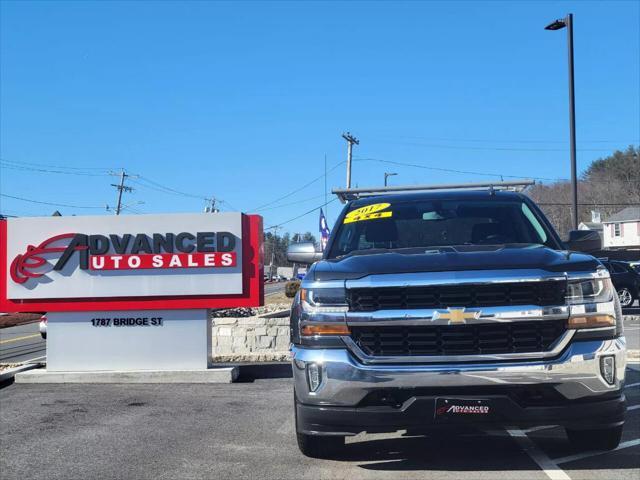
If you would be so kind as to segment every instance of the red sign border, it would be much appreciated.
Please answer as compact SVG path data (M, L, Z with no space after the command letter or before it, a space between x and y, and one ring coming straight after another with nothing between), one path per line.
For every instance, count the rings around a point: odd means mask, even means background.
M263 225L261 216L242 214L243 293L234 295L159 296L149 297L126 297L19 300L7 299L7 284L9 260L7 256L8 221L0 220L0 312L14 313L21 312L105 311L122 310L190 309L248 307L256 307L264 304L263 259Z

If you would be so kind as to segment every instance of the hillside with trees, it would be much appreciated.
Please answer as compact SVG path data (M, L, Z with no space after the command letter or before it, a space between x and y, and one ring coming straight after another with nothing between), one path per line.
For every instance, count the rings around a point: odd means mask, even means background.
M593 161L580 178L578 183L579 221L586 222L591 221L591 211L599 211L603 220L628 206L640 205L640 149L630 145L625 151L616 151L610 156ZM541 208L564 239L571 228L571 185L569 181L563 181L552 183L537 183L526 192Z

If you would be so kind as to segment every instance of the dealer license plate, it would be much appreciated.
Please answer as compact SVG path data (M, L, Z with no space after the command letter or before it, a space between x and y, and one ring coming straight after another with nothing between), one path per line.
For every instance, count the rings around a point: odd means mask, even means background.
M491 400L485 399L446 398L436 398L435 421L456 421L460 420L464 421L485 420L489 417L493 417L495 412Z

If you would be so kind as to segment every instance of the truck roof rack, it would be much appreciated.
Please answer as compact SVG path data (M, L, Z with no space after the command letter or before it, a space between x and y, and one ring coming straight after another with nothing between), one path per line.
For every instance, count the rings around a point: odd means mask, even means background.
M342 203L361 198L376 196L387 194L394 194L410 192L427 191L469 190L488 190L491 192L500 190L521 191L527 187L535 184L535 180L525 179L524 180L474 183L453 184L431 185L414 185L398 186L332 189L332 193L336 194Z

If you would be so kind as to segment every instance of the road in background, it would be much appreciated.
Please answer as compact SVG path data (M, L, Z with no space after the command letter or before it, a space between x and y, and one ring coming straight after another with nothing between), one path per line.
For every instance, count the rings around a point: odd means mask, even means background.
M273 283L266 283L264 286L265 295L268 295L277 293L284 290L286 283L287 282L275 282Z
M13 327L9 327L0 329L0 363L11 363L24 362L36 359L43 360L46 353L46 342L41 337L39 331L39 323L35 322Z
M631 350L640 350L640 317L636 316L634 317L625 317L624 327L624 331L627 344L627 348Z

